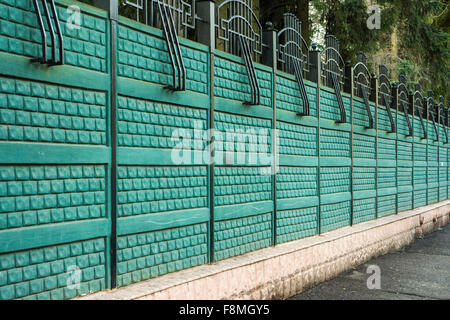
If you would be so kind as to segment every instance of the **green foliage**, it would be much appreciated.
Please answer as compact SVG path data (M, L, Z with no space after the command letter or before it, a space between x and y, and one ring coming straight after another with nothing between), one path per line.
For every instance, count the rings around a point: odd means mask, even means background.
M448 45L450 35L446 31L444 26L440 27L434 23L435 19L446 10L443 2L439 1L411 0L396 0L395 3L399 8L399 27L401 46L401 56L412 60L423 69L423 75L422 79L416 79L425 87L432 88L436 95L449 95L448 89L449 65L450 54Z
M351 60L354 64L357 52L362 51L368 54L376 52L386 40L386 35L391 33L395 22L396 8L389 5L385 5L386 1L380 1L381 11L381 30L369 30L367 27L367 20L371 14L367 12L367 5L364 1L356 0L327 0L323 1L315 0L312 3L316 12L314 18L322 24L325 28L326 33L335 35L340 40L340 50L344 60Z
M418 69L417 67L411 60L403 59L404 60L400 60L397 67L398 67L398 74L404 74L409 80L414 82L418 82L420 78L420 74Z
M442 18L448 17L448 9L442 1L414 0L380 0L372 2L381 6L381 30L369 30L366 25L368 15L366 2L357 0L311 0L315 11L313 19L319 22L325 29L326 33L335 35L340 41L340 50L344 60L351 60L354 64L357 51L363 51L369 56L383 49L389 48L391 44L390 36L396 30L399 42L393 45L398 46L398 50L389 50L399 62L396 70L392 70L394 74L405 73L409 79L417 81L425 88L432 88L436 95L449 95L448 89L449 63L450 56L448 43L449 41L448 22ZM397 38L391 41L397 42Z

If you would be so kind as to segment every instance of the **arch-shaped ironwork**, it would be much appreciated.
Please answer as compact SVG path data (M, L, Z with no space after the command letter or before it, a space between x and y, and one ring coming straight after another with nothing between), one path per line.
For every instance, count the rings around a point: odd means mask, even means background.
M322 82L326 85L334 89L340 111L341 118L340 123L346 123L346 113L342 98L341 92L341 88L344 82L344 68L345 64L343 59L339 52L339 42L337 38L333 35L325 35L325 42L326 46L324 50L321 51L321 74Z
M409 132L410 133L406 136L412 136L413 134L413 130L411 122L409 116L410 105L411 105L409 97L409 92L406 85L406 80L407 82L406 76L402 74L402 75L399 76L398 93L398 102L401 109L404 114L408 126Z
M415 90L413 94L414 108L414 114L417 114L419 117L424 134L425 135L421 138L423 139L427 139L428 134L427 133L427 129L423 120L424 112L425 111L424 100L423 96L421 92L421 87L419 83L417 83L413 86Z
M357 96L362 98L362 92L361 87L363 87L368 95L370 95L371 91L370 83L371 75L367 67L367 59L366 55L362 52L357 52L357 62L353 68L354 72L354 94Z
M321 59L322 79L324 84L330 87L333 87L333 78L336 77L339 81L340 85L343 86L344 80L344 69L345 63L342 57L339 52L339 40L333 35L325 35L325 48L321 52Z
M396 133L396 126L392 116L391 107L393 101L391 91L392 87L391 86L390 80L388 76L388 68L384 65L381 64L379 67L379 104L385 106L391 126L391 130L390 133Z
M445 135L445 144L449 143L448 142L447 124L448 122L448 109L444 107L444 98L443 96L439 96L439 101L438 105L439 111L439 123L443 126L443 130Z
M47 36L44 21L38 0L33 0L34 10L35 8L41 35L41 41L42 56L38 58L34 58L30 61L33 63L47 64L49 66L64 65L64 41L56 6L54 0L49 0L50 4L50 11L47 0L41 0L41 2L46 19L50 35L52 55L51 60L48 59L47 44ZM58 37L58 42L59 48L57 48L57 44L56 37ZM57 51L59 51L59 56L57 55ZM56 33L54 32L56 27Z
M261 24L253 10L253 5L252 0L226 0L217 6L216 15L216 25L217 37L225 42L224 49L225 51L235 55L240 55L241 48L240 44L241 38L247 42L252 56L262 54L262 28Z
M433 96L434 94L432 90L428 90L428 96L426 99L427 108L429 117L432 121L434 129L436 134L436 139L433 141L439 141L439 131L436 124L436 117L438 114L438 107L434 100Z
M290 13L287 13L283 15L284 26L282 30L277 33L277 54L278 60L281 64L281 69L285 72L295 74L303 103L303 109L298 115L310 115L310 106L303 77L303 72L307 72L309 63L308 52L309 54L308 46L301 34L301 21L294 15ZM305 54L303 51L305 48Z
M374 122L372 113L370 107L369 101L369 97L371 93L371 81L370 83L371 76L369 71L367 67L367 58L363 52L358 52L357 57L357 63L353 68L354 94L359 97L363 98L365 107L369 120L369 124L368 129L374 129Z
M262 55L262 27L257 17L252 8L252 0L226 0L217 6L216 15L216 26L217 37L224 42L224 50L235 55L241 55L244 61L248 77L251 90L251 101L244 102L245 104L256 105L260 104L260 89L255 69L253 63L257 56Z
M283 29L279 31L277 35L278 39L278 45L277 50L278 60L282 65L282 71L289 73L294 74L295 63L300 64L301 70L307 72L309 69L308 59L309 53L309 48L307 43L302 36L302 23L293 13L287 13L283 15Z
M123 3L123 7L119 8L119 12L129 7L135 9L135 20L154 27L162 29L162 22L160 18L160 13L159 6L167 7L173 17L176 33L181 36L186 36L187 32L187 29L195 29L196 4L196 0L125 0Z
M169 88L176 91L182 91L186 90L186 70L178 38L179 35L187 36L187 29L195 29L195 16L196 0L191 0L187 1L181 0L124 0L122 10L127 7L133 8L136 13L136 20L145 24L162 29L167 46L171 65L173 71L172 80L172 84Z

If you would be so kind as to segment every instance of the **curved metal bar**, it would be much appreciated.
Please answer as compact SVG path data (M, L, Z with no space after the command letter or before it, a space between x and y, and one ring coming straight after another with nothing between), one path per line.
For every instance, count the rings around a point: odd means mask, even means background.
M243 16L239 15L235 15L228 20L224 19L222 19L222 22L226 22L227 25L237 19L238 20L240 20L249 27L250 32L254 35L258 35L254 30L252 24ZM242 36L242 34L238 32L231 29L227 29L227 32L237 34ZM219 38L224 40L228 40L228 38L221 37L219 33Z
M370 77L370 73L368 78L364 72L360 72L358 73L354 76L355 78L355 82L360 83L366 86L369 86L370 80L369 82ZM365 81L365 83L362 83L358 80L362 77Z
M297 34L300 38L303 45L307 50L308 48L308 47L307 43L302 36L298 31L292 28L285 28L281 30L278 34L278 36L280 36L286 32L286 31L291 30ZM287 45L286 43L285 45Z
M301 71L301 66L300 66L298 61L294 59L294 65L296 76L296 77L300 91L303 103L303 113L299 113L299 115L305 116L309 116L310 114L310 105L305 86L303 78Z
M357 60L358 61L353 68L353 80L355 85L354 94L359 97L363 98L364 103L366 112L369 120L369 125L366 129L370 129L374 128L374 124L373 117L370 106L367 91L371 92L370 81L371 77L368 69L366 65L366 55L362 52L358 52Z
M195 29L196 23L196 16L195 12L196 8L196 0L190 0L190 3L182 0L136 0L136 2L125 0L122 5L133 7L136 11L136 21L140 22L141 11L144 15L144 19L142 23L156 27L158 27L158 21L156 18L159 12L158 6L161 4L165 6L168 6L172 14L176 16L176 33L179 34L182 29L186 35L186 28ZM190 22L188 18L192 18Z
M390 96L389 89L390 89L389 85L388 85L385 83L380 83L379 88L380 93L385 94ZM382 89L386 89L387 91L387 92L380 90Z
M400 105L402 108L405 116L409 131L409 134L406 136L412 136L413 134L413 129L411 124L410 121L407 110L407 107L405 107L406 102L402 100L400 100Z
M179 85L178 89L182 91L186 91L186 71L184 63L180 46L177 35L174 21L172 13L169 6L165 4L165 10L168 17L169 28L176 53L177 67L179 71Z
M59 62L56 63L56 65L63 65L64 63L64 41L59 19L57 12L56 6L54 0L50 0L52 12L56 27L59 41Z
M277 45L278 61L282 63L282 70L292 74L296 74L296 68L295 64L298 62L304 71L308 71L309 61L309 52L307 43L301 34L302 23L293 13L285 13L283 16L283 21L284 25L282 30L277 33L278 44ZM304 47L306 53L304 53Z
M293 47L298 49L298 50L303 56L303 52L301 46L297 44L298 43L294 41L290 41L281 46L284 48L287 48L289 46L293 46ZM282 52L280 53L283 55L288 55L288 53Z
M50 32L51 37L52 49L52 56L50 62L51 66L52 65L56 64L56 36L53 25L51 21L51 19L48 7L47 2L46 0L42 0L43 6Z
M390 84L390 80L386 75L382 74L379 75L380 83L382 84L386 84L386 85L389 84ZM385 83L388 82L386 83L388 84Z
M417 83L416 85L416 90L413 94L414 104L415 107L418 107L414 109L417 110L421 124L424 135L421 139L427 139L428 136L427 129L424 123L423 118L423 110L424 108L423 103L424 99L422 94L420 91L420 87Z
M321 79L326 81L326 85L333 88L337 101L340 111L340 123L346 123L346 112L342 98L341 91L341 86L343 83L344 74L343 76L343 70L345 63L342 57L339 52L339 41L335 36L327 34L325 37L326 48L320 52L320 59L324 60L321 65ZM339 62L343 63L342 64L342 69L341 67Z
M290 41L290 42L283 46L283 51L279 50L279 55L278 60L283 64L282 67L283 71L290 73L292 73L293 63L295 61L302 65L301 70L308 71L308 56L303 53L300 46L294 41ZM285 51L292 51L289 53ZM293 48L294 50L290 49Z
M439 132L436 125L435 117L436 109L435 111L436 106L434 102L434 100L432 96L433 92L429 91L429 96L426 100L428 112L428 115L431 116L432 123L435 130L436 138L434 141L439 141Z
M256 96L256 89L253 77L253 74L251 70L251 62L248 58L248 52L246 46L245 40L243 37L239 37L240 42L241 46L241 50L242 58L243 58L247 73L249 81L250 88L251 98L249 102L244 102L245 104L254 105L256 100L255 98Z
M403 83L399 83L398 86L399 96L401 92L402 93L406 93L407 96L408 90L405 84Z
M404 75L400 75L399 78L399 83L397 87L398 89L398 96L399 104L403 111L408 127L409 132L408 137L413 135L413 130L411 122L409 116L408 108L410 103L409 100L408 94L408 90L406 86L406 78Z
M360 67L363 67L365 72L370 76L370 73L366 65L362 62L358 62L354 67L354 71L355 70ZM364 72L359 72L362 73Z
M247 71L248 76L251 88L252 96L251 102L246 104L256 105L260 105L260 89L256 73L251 57L251 52L245 39L241 36L239 37L241 46L241 50Z
M296 113L302 116L310 115L310 106L302 73L303 70L307 71L309 62L308 53L309 53L307 44L301 35L301 21L294 15L290 13L285 13L283 17L284 28L277 33L277 60L282 63L282 70L295 75L303 105L303 110ZM306 49L306 54L303 53L303 45Z
M30 61L34 62L38 62L42 64L47 62L47 38L43 20L41 12L39 5L38 0L33 0L34 7L37 14L40 31L42 39L42 58L34 58Z
M374 128L374 124L372 112L371 113L370 106L368 96L364 86L361 84L359 84L361 92L363 97L364 103L369 120L369 126L365 128L368 129L372 129Z
M396 127L393 118L391 110L390 103L388 100L387 94L383 93L382 94L382 98L385 104L386 109L391 125L391 129L390 133L395 133L396 131Z
M391 95L391 86L390 81L387 74L388 74L388 68L384 65L380 65L379 68L379 79L380 83L378 88L379 90L379 95L381 102L385 102L384 103L389 120L391 125L391 129L390 133L394 133L398 130L396 130L396 126L394 122L391 110L391 105L392 101L389 101L387 97L392 98Z
M439 99L439 110L440 112L439 117L439 121L441 125L442 123L442 128L444 132L445 136L446 139L444 144L448 144L448 134L446 128L448 127L445 125L445 121L448 115L447 113L446 115L446 111L444 107L444 100L443 96L440 96ZM441 115L442 113L442 117ZM447 111L448 113L448 110Z
M336 74L332 74L331 79L332 77L333 86L337 100L340 111L340 114L341 118L339 122L340 123L346 123L346 111L343 102L340 90L340 85Z
M328 47L324 49L320 54L322 57L323 53L325 53L330 50L336 53L337 53L338 57L339 57L341 62L342 62L342 65L345 65L345 63L342 57L337 49L330 47ZM329 60L328 58L327 60Z
M258 24L258 26L262 28L262 27L258 19L251 6L246 3L246 2L239 0L227 0L223 2L217 7L217 12L219 16L220 9L228 4L235 3L237 3L242 5L247 8L246 9L250 11L253 17Z
M325 70L325 71L337 73L342 73L343 69L341 69L339 63L335 59L331 58L329 59L324 63L322 63L323 68L324 66L328 66L329 63L334 63L334 65L338 68L340 72L338 72L331 70Z
M169 53L169 56L171 63L173 71L172 80L173 78L173 83L172 87L168 87L175 90L176 90L178 86L177 85L177 70L179 74L179 71L177 67L178 63L176 61L177 59L174 50L173 45L173 41L171 31L170 33L165 9L162 7L165 5L159 2L158 5L159 12L160 14L164 37L165 38Z
M239 42L240 36L245 36L247 40L252 43L249 47L250 53L261 54L263 45L262 40L262 26L252 8L252 0L227 0L218 5L216 12L216 19L217 37L222 40L228 43L228 51L233 54L238 55ZM226 14L227 18L223 18L224 15L221 10L228 6L228 9ZM257 30L254 27L254 22L256 22Z
M407 101L408 99L407 93L403 92L405 91L400 91L402 92L399 92L399 98L404 100Z

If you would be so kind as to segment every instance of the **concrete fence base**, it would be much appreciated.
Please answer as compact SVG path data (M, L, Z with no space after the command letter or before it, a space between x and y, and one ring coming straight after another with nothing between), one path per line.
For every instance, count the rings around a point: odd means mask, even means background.
M372 258L401 248L411 243L417 238L448 224L450 217L450 199L442 202L371 221L329 232L324 234L271 247L215 263L184 270L125 287L85 296L77 299L183 299L190 300L205 299L284 299L299 293L312 286L336 276L341 273L365 262Z

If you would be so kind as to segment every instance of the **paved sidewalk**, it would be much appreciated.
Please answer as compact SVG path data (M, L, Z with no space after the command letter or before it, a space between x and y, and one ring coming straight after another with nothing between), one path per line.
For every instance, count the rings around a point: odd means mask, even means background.
M316 300L381 299L397 300L404 299L450 299L450 223L447 226L426 236L422 239L418 239L410 246L401 251L387 254L374 259L333 279L318 285L296 296L289 298L295 300ZM381 273L381 289L368 290L367 285L367 279L372 275L365 272L370 265L376 265L380 267Z

